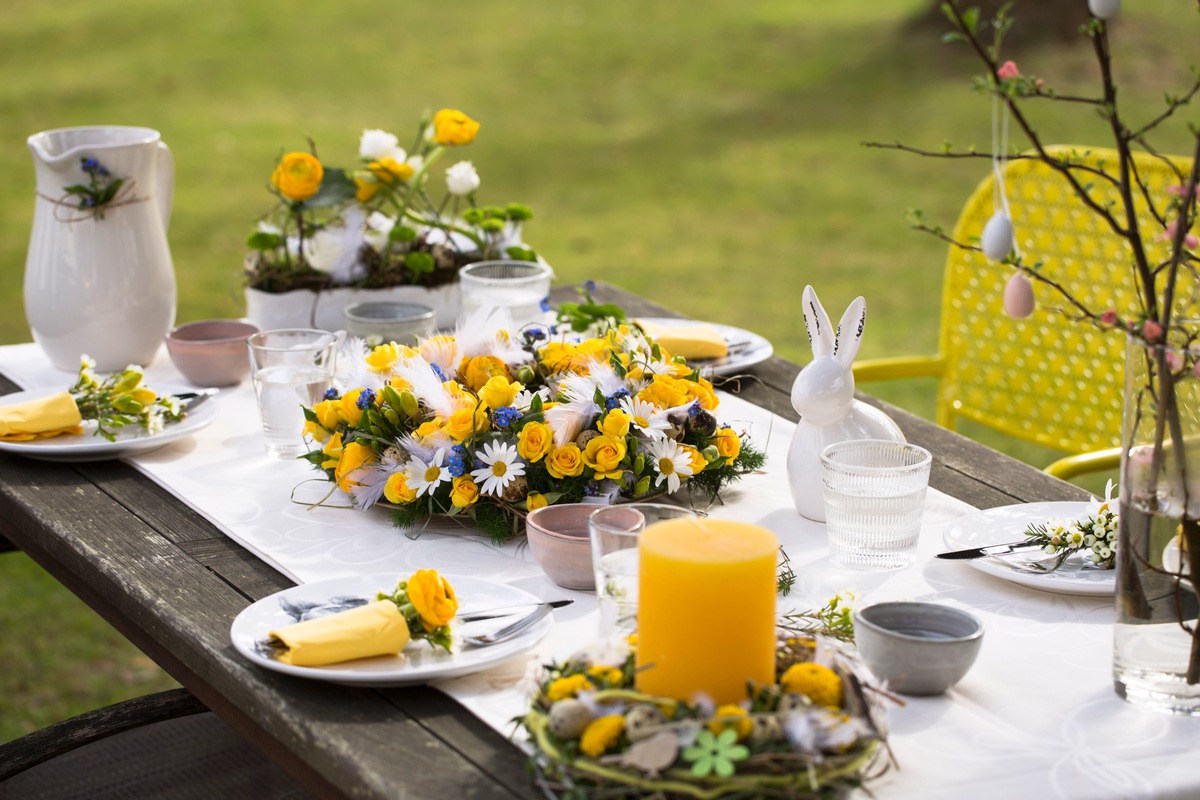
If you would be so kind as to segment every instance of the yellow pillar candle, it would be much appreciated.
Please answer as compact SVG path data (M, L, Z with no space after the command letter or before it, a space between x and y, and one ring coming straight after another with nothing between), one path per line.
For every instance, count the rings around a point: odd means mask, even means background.
M775 604L778 539L763 527L741 522L683 517L650 525L640 536L637 665L636 687L642 692L688 700L700 692L722 705L747 699L747 680L760 685L774 683L776 642Z

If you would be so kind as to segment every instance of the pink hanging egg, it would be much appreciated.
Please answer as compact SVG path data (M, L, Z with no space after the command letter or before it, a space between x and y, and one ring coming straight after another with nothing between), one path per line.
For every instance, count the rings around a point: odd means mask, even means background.
M1005 287L1003 301L1004 310L1011 317L1017 319L1025 319L1031 315L1035 306L1034 290L1032 284L1023 273L1017 272L1009 279Z

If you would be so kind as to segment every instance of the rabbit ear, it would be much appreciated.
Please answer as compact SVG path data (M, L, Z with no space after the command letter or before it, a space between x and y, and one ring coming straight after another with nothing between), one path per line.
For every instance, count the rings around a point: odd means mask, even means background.
M834 334L827 314L821 305L814 290L810 285L805 287L802 297L803 305L803 314L811 347L814 357L828 356L834 352L835 344Z
M847 368L851 366L860 349L865 323L865 299L861 296L855 299L849 306L839 322L834 349L834 355L837 361Z

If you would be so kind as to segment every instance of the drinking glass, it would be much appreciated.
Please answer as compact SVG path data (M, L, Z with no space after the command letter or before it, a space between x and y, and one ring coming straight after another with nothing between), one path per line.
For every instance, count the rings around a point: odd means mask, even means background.
M416 303L388 302L354 302L343 309L346 330L349 335L363 338L371 346L392 342L413 347L419 339L431 335L435 327L435 311L430 307Z
M880 440L853 440L830 445L821 454L823 495L831 558L836 564L853 569L878 571L902 568L911 564L915 557L931 463L931 454L923 448L908 443Z
M690 509L661 504L637 503L602 507L588 517L597 595L600 609L600 633L603 638L618 634L625 636L636 631L638 598L638 543L640 534L650 525L664 520L696 516Z
M251 372L263 428L265 446L269 453L280 458L296 458L308 450L303 438L304 417L302 406L314 406L332 386L339 336L325 331L308 329L280 329L257 333L248 339Z
M541 303L549 294L553 271L548 265L525 261L496 260L473 263L463 267L459 272L463 312L468 317L483 307L505 307L510 312L514 327L518 328L544 318Z

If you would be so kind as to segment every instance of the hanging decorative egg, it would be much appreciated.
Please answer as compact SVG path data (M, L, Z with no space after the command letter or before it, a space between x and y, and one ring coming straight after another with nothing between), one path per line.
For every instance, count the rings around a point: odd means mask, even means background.
M1088 8L1092 15L1098 19L1104 20L1108 20L1114 17L1118 12L1120 8L1121 0L1088 0Z
M994 261L1001 261L1009 255L1013 248L1014 234L1012 222L1008 215L1001 211L997 211L987 222L983 231L981 239L981 247L986 257Z
M1034 310L1035 302L1033 286L1026 276L1022 272L1017 272L1010 278L1005 287L1003 299L1003 306L1006 313L1014 319L1024 319L1030 316Z

